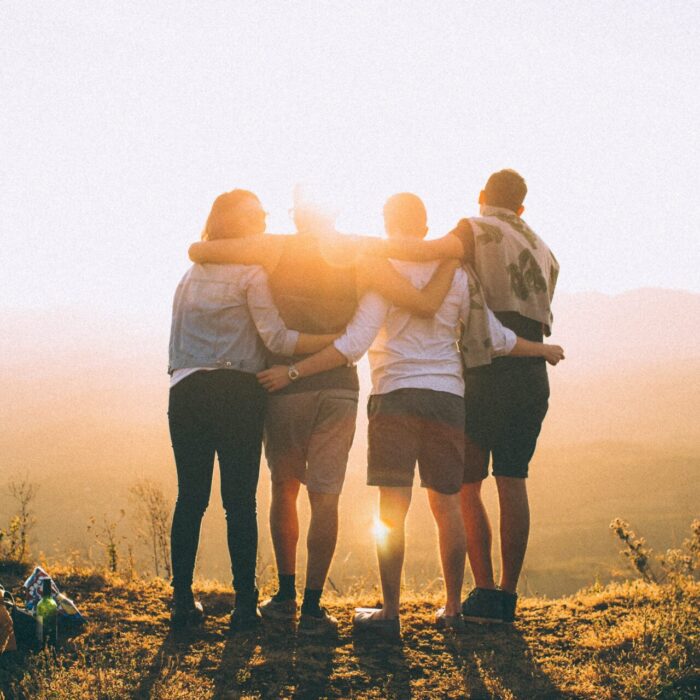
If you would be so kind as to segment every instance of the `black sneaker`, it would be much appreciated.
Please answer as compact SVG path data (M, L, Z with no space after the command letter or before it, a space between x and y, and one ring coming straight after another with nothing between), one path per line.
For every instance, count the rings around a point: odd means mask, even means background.
M175 596L172 604L170 621L171 625L174 629L182 629L195 626L201 624L205 616L205 613L201 602L197 601L190 595L183 598Z
M243 608L237 606L231 613L229 628L232 633L240 632L256 628L261 625L263 619L257 606L251 609Z
M232 633L249 630L259 626L262 622L262 618L260 610L258 606L258 591L256 590L251 594L242 595L237 593L236 596L235 606L231 614L229 628Z
M516 618L515 614L518 597L516 593L512 593L502 590L501 590L503 614L503 622L507 624L512 624Z
M495 589L486 589L477 587L470 592L467 598L462 604L462 609L463 619L468 622L473 622L483 624L499 624L504 621L503 608L503 591Z

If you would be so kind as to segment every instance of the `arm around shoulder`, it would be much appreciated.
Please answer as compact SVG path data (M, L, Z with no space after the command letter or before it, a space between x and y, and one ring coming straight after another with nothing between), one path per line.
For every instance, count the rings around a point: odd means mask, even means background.
M227 264L262 265L269 271L275 268L281 253L281 240L271 236L262 235L239 238L223 239L212 241L201 241L192 244L189 249L189 257L195 263Z
M366 257L358 270L358 283L364 289L371 289L377 292L390 302L405 309L418 316L430 318L435 314L442 304L451 286L455 270L459 267L459 261L453 258L443 261L436 271L428 284L422 289L418 289L411 284L409 280L399 273L387 259Z

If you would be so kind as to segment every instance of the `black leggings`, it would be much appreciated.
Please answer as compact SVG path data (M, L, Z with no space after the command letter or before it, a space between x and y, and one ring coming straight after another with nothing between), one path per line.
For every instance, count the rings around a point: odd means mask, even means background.
M227 538L232 568L234 589L240 595L252 594L256 588L255 577L257 550L256 488L258 483L266 394L253 375L232 370L198 371L177 383L170 391L168 418L178 477L178 496L172 524L171 547L174 590L186 592L191 588L202 518L209 502L215 453L220 461L221 493L227 521Z

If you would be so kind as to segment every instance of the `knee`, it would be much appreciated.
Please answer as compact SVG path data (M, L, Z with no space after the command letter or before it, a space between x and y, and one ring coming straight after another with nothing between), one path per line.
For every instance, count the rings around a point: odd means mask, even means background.
M463 504L467 504L481 502L481 490L483 481L479 481L475 482L462 484L460 492L460 497Z
M223 504L227 520L248 520L257 518L257 501L254 493L249 495L245 494L230 497L225 500Z
M339 495L331 494L320 494L310 492L309 496L311 512L311 517L315 524L331 524L338 521L339 499Z
M202 518L208 506L209 501L209 497L196 494L191 493L179 493L174 511L178 514L187 514Z
M277 482L273 481L271 485L271 491L272 499L274 503L282 504L295 503L297 498L300 487L300 482L296 480L286 480Z

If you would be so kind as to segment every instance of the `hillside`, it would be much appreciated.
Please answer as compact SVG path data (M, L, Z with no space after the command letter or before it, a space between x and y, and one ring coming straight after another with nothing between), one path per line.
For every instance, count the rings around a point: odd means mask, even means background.
M680 540L700 501L700 420L700 345L696 336L682 331L700 325L700 294L672 290L642 289L615 296L593 293L559 294L555 303L555 340L567 348L567 360L551 370L552 398L528 484L532 502L533 529L522 587L531 594L568 595L590 581L592 575L607 583L614 577L618 549L604 533L612 516L627 517L657 547L673 546ZM0 405L0 465L10 477L26 473L40 486L35 504L37 523L32 535L32 548L65 561L68 555L99 563L102 552L85 530L91 517L117 520L121 508L128 514L120 526L123 548L133 545L141 572L148 568L147 554L137 542L128 490L135 479L144 476L157 480L171 500L175 497L175 476L167 425L167 378L165 366L169 313L146 306L137 314L109 317L65 310L21 313L0 310L4 332L0 337L4 371L0 375L0 392L7 400ZM362 577L375 581L375 559L370 533L377 493L365 485L366 453L366 414L360 409L342 505L339 545L331 577L344 594ZM412 545L406 565L407 578L415 586L438 575L433 522L421 493L409 513L409 537ZM223 515L216 482L205 519L199 560L201 576L226 580L228 573ZM267 524L269 476L262 468L259 492L261 574L273 563ZM0 528L16 506L4 489L0 488ZM369 389L365 359L360 366L364 395ZM489 506L495 515L493 483L485 487Z
M692 698L700 691L700 631L696 625L700 608L700 584L686 583L674 588L635 582L588 589L570 597L553 600L527 598L522 601L522 617L513 628L470 627L464 635L437 632L430 622L436 600L408 594L404 608L402 643L393 645L352 639L349 614L354 606L372 604L376 601L368 595L329 599L329 609L341 620L341 635L336 644L308 643L272 628L230 637L225 634L231 595L216 584L201 587L200 596L210 615L198 632L174 637L167 626L168 589L162 581L126 581L89 571L66 570L53 572L63 589L70 592L90 621L82 634L64 643L55 659L44 655L13 653L0 656L0 697L15 700L153 698L175 700L215 698L449 698L548 699L561 698Z

